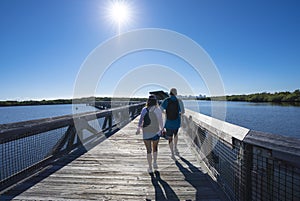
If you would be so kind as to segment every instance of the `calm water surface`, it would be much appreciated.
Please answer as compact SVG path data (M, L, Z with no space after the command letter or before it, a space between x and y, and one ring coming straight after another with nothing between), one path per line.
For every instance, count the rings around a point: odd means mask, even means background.
M300 106L288 106L276 105L268 103L260 103L238 102L225 102L226 109L225 121L231 123L254 130L294 137L300 138ZM184 101L185 107L209 116L212 116L212 105L210 101L199 101L195 104L196 101ZM224 107L224 102L214 102L214 110L218 111L218 107ZM218 118L218 115L213 115L213 117ZM222 109L219 110L223 111Z
M20 106L4 107L0 107L0 124L10 123L24 121L36 119L46 118L60 116L72 114L72 104L63 104L59 105L49 105L27 106ZM81 104L76 106L77 107L77 111L80 112L95 111L96 109L95 108L90 106L86 106L85 104Z
M266 103L231 102L213 102L213 117L218 118L215 111L220 111L223 113L225 105L226 113L221 115L221 119L225 118L225 121L254 130L283 135L300 138L300 106L288 106L274 105ZM52 117L72 114L72 104L66 105L54 105L30 106L0 107L0 124L23 121L35 119ZM208 101L183 101L186 108L196 111L209 116L212 116L212 102ZM77 105L78 112L95 111L94 107L83 105Z

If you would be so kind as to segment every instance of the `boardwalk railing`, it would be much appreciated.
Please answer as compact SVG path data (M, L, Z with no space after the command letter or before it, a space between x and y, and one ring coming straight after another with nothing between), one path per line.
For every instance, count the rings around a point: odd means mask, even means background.
M296 139L254 131L206 116L196 112L186 110L183 120L182 130L190 137L190 148L194 150L200 161L205 163L208 168L210 176L216 180L231 200L300 200L300 139ZM117 130L125 125L139 114L145 103L141 103L107 110L31 121L0 125L0 191L1 191L26 178L64 156L72 154L79 150L84 152L108 137Z
M145 103L135 104L102 111L84 113L30 121L0 125L0 152L1 156L0 169L0 191L24 179L65 155L74 152L79 149L85 151L108 137L117 130L125 125L134 118L139 115L141 110Z
M137 104L141 102L142 101L92 101L86 104L92 106L93 106L97 108L98 109L103 110L113 108L119 107L127 105Z
M300 139L295 139L282 136L253 131L245 128L234 125L188 110L183 118L184 122L183 127L185 132L190 136L192 148L195 150L200 160L204 162L208 168L210 174L220 185L231 200L280 200L293 201L300 200Z

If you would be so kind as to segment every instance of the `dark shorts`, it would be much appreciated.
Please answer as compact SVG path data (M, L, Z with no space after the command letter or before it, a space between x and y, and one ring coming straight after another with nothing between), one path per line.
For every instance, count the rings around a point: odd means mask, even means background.
M175 137L178 133L178 129L166 129L166 136L169 137L173 137L174 136Z
M159 140L160 136L156 135L155 136L147 139L143 139L146 140L150 140L154 141Z

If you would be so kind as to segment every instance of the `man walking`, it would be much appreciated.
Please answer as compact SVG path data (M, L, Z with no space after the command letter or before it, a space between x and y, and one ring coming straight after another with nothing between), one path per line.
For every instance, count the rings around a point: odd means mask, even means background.
M177 148L178 138L178 131L181 126L181 114L184 114L185 110L184 111L184 106L182 100L178 99L177 98L177 89L173 87L170 91L170 97L164 99L162 103L161 104L161 108L166 111L166 120L165 122L166 136L169 142L169 146L171 151L171 158L175 160L175 158L174 154L179 155L179 152Z

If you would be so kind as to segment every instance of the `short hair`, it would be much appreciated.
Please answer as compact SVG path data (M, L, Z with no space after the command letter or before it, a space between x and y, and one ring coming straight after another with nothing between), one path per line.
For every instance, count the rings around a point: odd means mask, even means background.
M170 95L172 95L176 96L177 94L177 89L175 88L171 88L170 93Z

